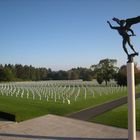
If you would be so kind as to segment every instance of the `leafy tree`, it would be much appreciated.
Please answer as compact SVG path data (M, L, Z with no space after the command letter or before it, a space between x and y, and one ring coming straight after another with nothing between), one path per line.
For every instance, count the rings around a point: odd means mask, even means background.
M61 70L59 71L52 71L51 69L47 69L42 67L40 68L36 68L32 66L18 64L14 65L9 64L4 65L0 65L0 81L25 80L65 80L69 79L70 80L81 79L87 81L92 80L95 75L99 83L101 83L104 81L108 82L112 76L114 71L114 67L112 67L112 62L113 64L114 60L104 59L106 60L101 60L99 64L98 65L94 65L94 70L90 68L91 69L79 67L78 68L74 68L70 70L66 71ZM109 75L107 78L107 74Z
M15 67L15 73L17 78L19 79L23 79L24 76L22 75L24 74L23 70L23 66L20 64L16 64Z
M122 86L126 86L127 84L127 70L126 65L122 65L119 70L117 74L116 72L115 79L118 85ZM135 84L139 84L140 82L140 71L135 63L134 67L135 71L134 69L135 73Z
M0 68L0 81L5 81L6 79L6 71L5 73L4 69Z
M81 79L85 81L91 81L93 78L93 71L91 69L83 68L79 68L79 79Z
M15 79L15 78L12 72L8 69L1 69L0 67L0 81L14 81Z
M140 70L139 72L135 74L135 82L136 84L140 84Z
M79 72L75 69L71 69L73 70L69 70L68 73L68 79L70 80L74 80L79 79Z
M52 75L53 77L52 70L50 68L48 69L47 80L52 80Z
M99 64L91 66L93 67L91 68L93 68L96 75L97 82L99 82L99 84L103 82L104 80L107 86L107 83L111 80L109 79L114 79L114 76L117 71L118 68L114 65L117 63L117 60L113 59L102 59L104 60L100 60Z
M38 70L36 69L31 65L30 66L30 80L34 80L32 81L36 80L40 80L40 75L38 74Z
M103 76L99 74L97 74L97 79L96 79L99 84L103 84L101 83L105 80L103 80Z
M58 79L61 80L68 80L68 73L65 71L61 70L59 71L58 72Z
M140 84L140 70L137 65L137 64L134 65L135 71L135 81L136 85L139 84Z

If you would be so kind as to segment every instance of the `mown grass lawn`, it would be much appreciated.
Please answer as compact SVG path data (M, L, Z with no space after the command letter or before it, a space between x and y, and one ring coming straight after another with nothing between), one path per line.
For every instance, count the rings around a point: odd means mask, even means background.
M8 96L0 94L0 111L12 114L16 116L16 121L18 122L33 118L44 115L48 114L52 114L64 116L81 110L84 109L97 106L106 102L109 102L119 98L123 97L127 95L127 91L125 90L120 90L119 92L113 93L112 92L108 93L108 90L105 90L104 93L100 94L99 91L94 93L94 97L93 98L90 94L92 93L87 93L87 96L85 100L84 94L84 90L81 90L80 94L75 102L74 98L71 99L71 103L69 105L67 102L63 103L64 102L57 100L55 103L54 99L47 101L46 99L39 100L39 98L35 98L34 100L30 97L27 99L25 95L23 98L19 97L16 97L15 93L13 96L8 95ZM137 86L136 90L138 91L136 92L140 91L140 86Z
M16 121L18 122L33 118L44 115L49 114L54 114L64 116L80 110L83 109L96 106L103 103L112 101L113 100L119 98L123 96L126 96L126 93L122 92L122 93L104 94L103 93L101 97L98 93L95 93L95 97L93 98L87 96L87 97L86 101L82 96L81 98L79 97L77 101L72 100L70 104L59 102L50 101L42 100L41 101L37 99L37 100L22 98L18 98L11 96L0 96L0 111L1 111L13 114L16 116Z
M127 104L126 104L122 106L107 112L101 115L94 118L91 118L90 121L92 122L99 123L107 125L119 127L124 128L128 128L128 109ZM136 100L136 122L137 130L140 131L140 98Z

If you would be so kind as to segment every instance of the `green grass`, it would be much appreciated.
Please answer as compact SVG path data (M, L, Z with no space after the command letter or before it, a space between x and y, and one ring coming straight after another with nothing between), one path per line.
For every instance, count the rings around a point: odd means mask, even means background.
M128 109L127 104L124 105L117 108L107 112L94 118L91 118L90 121L97 123L105 124L106 125L114 126L124 128L129 128L127 127L128 125ZM140 131L140 99L137 99L136 102L136 126L138 131Z
M25 95L22 99L20 96L16 97L15 95L12 96L8 95L10 96L2 95L0 92L0 111L10 113L16 116L16 121L18 122L33 118L44 115L49 114L54 114L64 116L87 108L92 107L117 99L127 95L126 90L124 90L114 93L107 93L103 89L104 93L100 94L96 92L95 93L95 97L93 98L89 92L87 95L86 99L85 101L84 94L84 90L81 90L79 97L78 97L76 102L75 103L74 96L71 99L71 104L67 104L67 102L63 103L62 104L62 100L57 100L55 103L54 100L52 100L47 101L46 99L38 100L40 99L36 97L34 101L30 95L29 100L28 98L27 100ZM140 85L137 89L138 90L140 89Z
M95 93L95 98L91 98L91 96L87 96L87 97L86 101L82 96L78 97L77 101L76 102L73 100L72 99L71 104L64 103L57 101L58 102L42 100L41 101L37 99L37 100L22 98L17 98L13 96L0 96L0 111L1 111L13 114L16 116L16 121L18 122L29 119L33 118L47 114L53 114L60 115L64 116L80 110L83 109L91 107L96 106L103 103L108 102L126 95L126 93L122 92L123 93L107 94L102 94L102 96L98 95L100 94Z

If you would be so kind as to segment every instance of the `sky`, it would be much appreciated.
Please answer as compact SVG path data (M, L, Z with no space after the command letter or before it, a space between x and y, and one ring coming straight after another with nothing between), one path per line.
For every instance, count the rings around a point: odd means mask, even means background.
M120 66L126 64L127 60L127 57L122 48L122 39L120 35L115 30L111 30L107 23L107 19L113 24L111 25L117 26L117 24L112 21L112 17L116 17L120 19L124 19L133 17L140 16L140 7L139 9L140 1L138 0L72 0L0 0L0 64L14 64L31 65L35 67L43 67L50 68L53 70L68 70L72 68L81 67L85 67L89 68L91 65L99 63L100 60L106 58L113 59L117 59L117 65ZM135 24L132 28L137 36L131 38L131 41L137 51L140 52L140 24ZM140 66L140 56L135 58L135 62ZM130 52L131 52L128 45L127 47Z

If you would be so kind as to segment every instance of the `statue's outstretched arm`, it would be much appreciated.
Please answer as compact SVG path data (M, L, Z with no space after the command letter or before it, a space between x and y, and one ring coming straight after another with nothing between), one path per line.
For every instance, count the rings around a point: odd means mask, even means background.
M136 36L134 33L134 31L132 29L128 28L128 31L130 31L132 35L132 36Z
M108 20L107 22L109 25L111 29L117 29L117 27L111 25L111 24Z
M119 19L114 17L114 18L111 19L116 22L120 25L120 20Z

